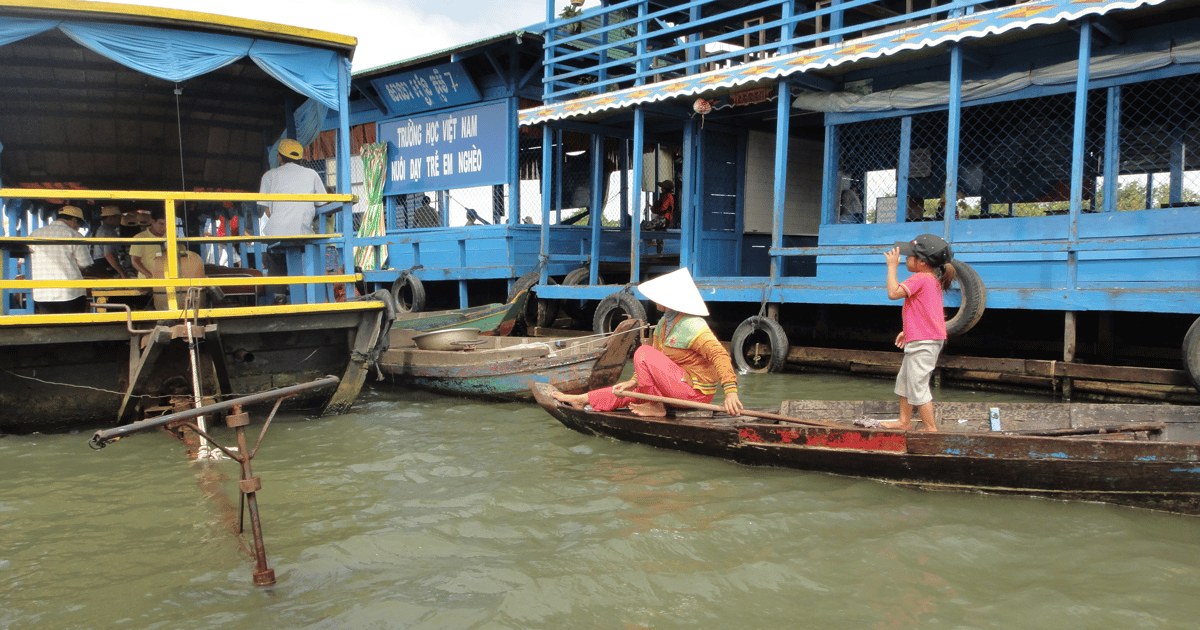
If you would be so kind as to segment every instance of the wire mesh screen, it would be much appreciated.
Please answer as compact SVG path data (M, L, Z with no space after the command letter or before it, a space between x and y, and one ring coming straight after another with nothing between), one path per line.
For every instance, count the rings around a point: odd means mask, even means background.
M430 193L419 193L400 195L395 196L393 201L394 207L395 224L398 229L417 228L433 228L442 226L441 203L437 192Z
M520 224L540 224L542 216L541 185L543 127L522 128L518 134L519 207L517 212Z
M1200 205L1200 159L1195 150L1200 144L1200 75L1187 75L1122 86L1112 90L1113 98L1119 98L1119 161L1116 211L1137 210L1149 208Z
M943 111L922 114L913 117L908 186L905 214L906 221L941 221L944 217L946 175L947 171L946 162L948 127L948 113Z
M1070 206L1076 95L1069 93L964 108L960 149L958 218L987 218L1065 214ZM1084 211L1095 210L1095 186L1098 160L1102 159L1104 116L1103 92L1090 93L1085 124Z
M601 168L598 213L602 220L602 225L613 227L621 223L620 199L622 177L628 177L627 171L617 171L618 152L623 145L615 138L606 138L600 145L599 154L594 156L595 150L591 135L567 131L555 131L554 138L552 164L554 168L550 203L551 223L590 225L593 212L593 175L597 159Z
M900 121L896 118L870 120L843 125L839 129L840 144L836 222L851 223L895 222L896 175L899 157L899 137ZM889 212L887 197L893 197ZM880 199L884 208L880 211Z

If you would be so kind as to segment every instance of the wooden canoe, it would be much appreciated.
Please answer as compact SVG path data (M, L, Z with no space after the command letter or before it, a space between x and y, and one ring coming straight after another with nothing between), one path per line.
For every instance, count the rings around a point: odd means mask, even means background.
M626 362L638 342L643 323L639 320L626 320L612 334L583 337L480 337L480 345L472 349L456 351L419 350L410 339L417 331L392 329L393 344L380 360L379 365L389 381L446 394L490 399L532 401L531 386L540 383L573 393L614 385L619 379Z
M529 296L529 290L519 292L510 302L503 304L497 303L461 309L412 313L398 313L392 327L394 345L404 343L412 334L454 328L477 328L484 336L506 336L510 334L522 313ZM411 334L398 332L407 329Z
M909 432L856 427L853 420L896 418L897 402L786 401L772 412L799 419L832 423L836 426L814 426L678 409L669 418L643 418L625 411L599 412L562 405L552 398L553 387L538 383L533 392L537 402L564 425L579 432L732 460L743 464L777 466L866 478L928 489L1031 495L1057 499L1102 502L1200 516L1200 407L1188 406L1043 403L935 403L940 433ZM989 413L995 408L1002 431L991 431Z

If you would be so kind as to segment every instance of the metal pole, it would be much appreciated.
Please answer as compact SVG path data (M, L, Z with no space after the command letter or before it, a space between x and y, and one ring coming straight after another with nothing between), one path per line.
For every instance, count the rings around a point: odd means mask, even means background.
M249 451L245 434L245 426L249 423L248 414L242 412L241 405L235 405L233 414L227 417L226 424L235 429L240 456L238 460L241 466L241 479L239 483L239 489L244 496L249 509L256 562L256 570L253 575L254 584L258 586L273 586L276 582L275 574L268 564L256 496L257 491L261 489L261 480L253 475L251 462L253 453Z
M102 448L116 439L173 422L210 414L240 405L250 405L288 396L310 390L337 384L340 379L335 376L328 376L316 381L263 392L225 401L211 405L182 411L110 429L96 431L89 443L95 448Z

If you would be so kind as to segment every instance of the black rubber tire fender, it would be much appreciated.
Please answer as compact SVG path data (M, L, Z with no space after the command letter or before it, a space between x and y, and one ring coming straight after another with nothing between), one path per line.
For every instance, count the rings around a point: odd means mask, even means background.
M789 347L787 336L780 324L774 320L760 316L753 316L746 319L736 328L730 343L731 353L735 366L739 372L767 373L780 373L786 364L786 359ZM760 351L761 339L765 334L770 354L765 356Z
M559 307L558 300L538 298L536 292L529 295L522 318L527 329L535 327L551 327L554 323ZM532 271L522 275L516 280L506 299L511 302L521 290L530 289L538 284L540 279L540 272ZM553 285L558 283L552 277L548 277L547 285Z
M585 322L592 319L597 303L594 299L583 301L576 299L566 299L561 302L562 309L572 318ZM562 286L587 286L590 275L590 268L585 266L576 269L568 273L562 281ZM597 280L597 285L605 285L604 279L598 275Z
M1184 337L1182 349L1183 353L1183 362L1185 370L1195 388L1200 391L1200 318L1197 319L1190 327Z
M540 272L535 270L526 273L516 279L507 296L506 302L511 302L521 291L532 288L538 284L540 277Z
M960 288L962 299L961 305L953 316L946 320L946 330L949 337L957 336L965 333L972 329L980 320L986 308L986 288L977 272L969 264L955 259L952 263L956 272L956 282Z
M593 331L597 334L611 334L624 319L639 319L644 322L647 318L645 306L630 293L620 291L607 296L600 301L593 318Z
M405 270L391 285L391 293L400 312L409 313L423 312L426 301L426 295L421 280Z

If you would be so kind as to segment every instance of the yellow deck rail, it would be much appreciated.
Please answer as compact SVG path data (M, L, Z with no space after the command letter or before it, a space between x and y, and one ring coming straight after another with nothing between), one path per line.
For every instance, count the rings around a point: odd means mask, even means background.
M166 242L168 255L163 279L18 280L13 278L0 278L0 291L43 288L137 289L236 286L351 283L363 280L362 274L347 274L310 276L179 278L177 251L180 243L277 243L336 244L345 242L341 234L282 236L179 237L174 229L169 229L162 239L129 238L109 239L86 238L52 239L0 236L0 248L6 252L36 244L78 244ZM353 203L358 197L348 194L302 195L225 192L215 193L152 191L125 191L0 188L0 199L91 200L159 201L163 203L168 227L176 225L176 207L179 202L200 201L218 202L235 201L311 201L317 203ZM85 315L49 315L19 316L7 315L8 305L6 300L0 307L0 313L4 313L3 324L125 320L125 313L92 313ZM273 307L254 307L202 309L201 313L236 316L272 312L300 312L330 308L332 304L293 305L289 308ZM181 310L174 290L165 290L169 312ZM161 318L162 311L146 312L146 317L134 316L135 320Z

